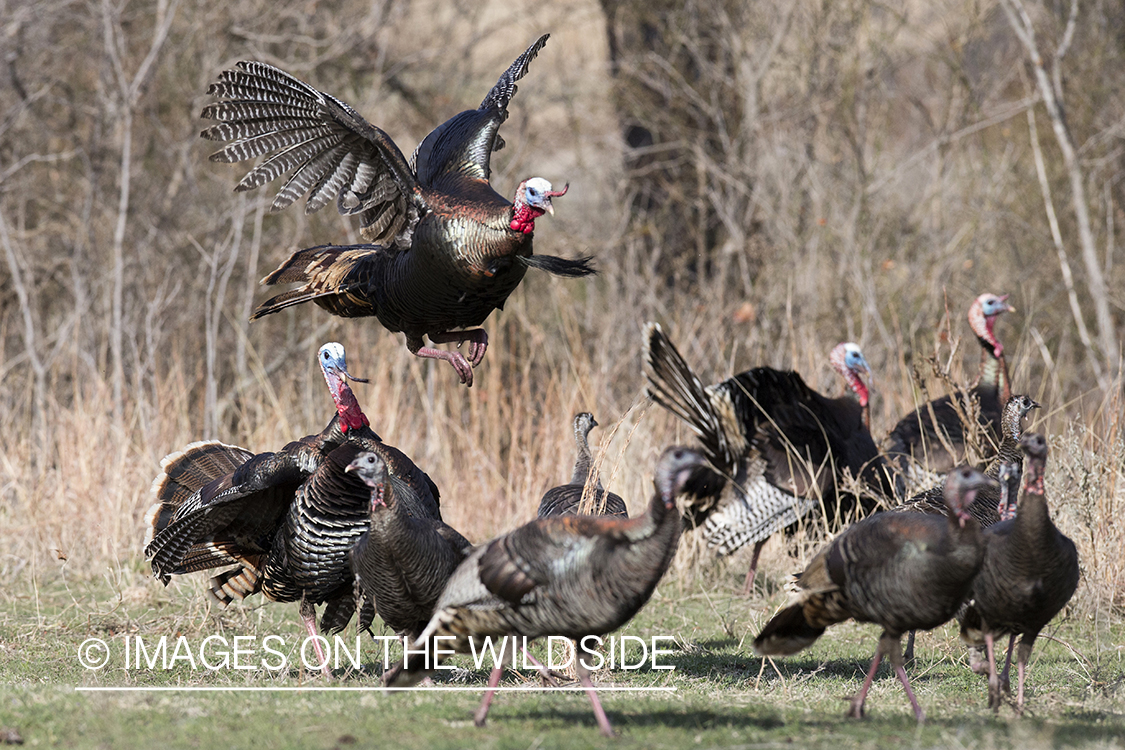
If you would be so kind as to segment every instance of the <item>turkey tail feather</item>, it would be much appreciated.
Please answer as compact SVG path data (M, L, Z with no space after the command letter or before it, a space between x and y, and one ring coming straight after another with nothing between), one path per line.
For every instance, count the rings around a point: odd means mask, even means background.
M651 397L683 421L697 434L708 458L717 469L729 471L734 462L727 439L723 431L720 417L715 411L705 388L664 333L659 324L649 323L646 327L644 357L645 373L649 383L648 392Z
M203 487L213 481L234 471L253 456L248 450L216 441L201 441L191 443L179 451L167 455L161 462L161 470L153 482L151 490L155 501L146 513L144 546L148 546L157 534L170 524L177 510Z
M246 565L214 575L210 580L211 593L224 607L236 600L240 601L261 590L261 580L257 569L251 565Z
M787 606L769 620L753 643L753 651L760 656L787 656L798 652L810 646L824 633L825 629L815 627L809 623L805 616L803 603Z
M288 307L311 301L324 296L332 296L337 293L331 290L321 291L303 288L284 292L269 299L259 305L250 316L250 320L256 320L279 311Z
M577 278L597 274L596 269L590 264L594 256L586 256L575 259L568 259L555 256L543 255L533 255L528 257L519 256L520 262L529 267L543 270L554 275L569 278Z

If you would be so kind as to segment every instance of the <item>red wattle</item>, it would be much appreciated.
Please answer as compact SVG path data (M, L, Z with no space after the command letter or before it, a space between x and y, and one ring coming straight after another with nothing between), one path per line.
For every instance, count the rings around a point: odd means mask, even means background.
M544 214L544 212L521 202L516 204L514 208L512 221L510 223L510 228L515 231L521 232L525 234L529 234L533 232L535 219Z

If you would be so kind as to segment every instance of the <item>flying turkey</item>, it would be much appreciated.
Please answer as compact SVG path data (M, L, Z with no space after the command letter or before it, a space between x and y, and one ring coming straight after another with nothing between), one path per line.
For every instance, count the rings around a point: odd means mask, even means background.
M1045 496L1044 473L1048 449L1044 435L1033 433L1023 437L1021 445L1027 455L1024 487L1014 519L1003 521L986 529L984 535L986 549L983 565L972 587L972 601L961 618L961 638L977 648L983 643L987 653L989 681L989 707L999 710L1002 690L1008 689L1008 674L1016 637L1021 636L1017 658L1018 676L1017 710L1023 710L1025 677L1028 659L1039 632L1068 602L1076 590L1080 575L1076 544L1058 530L1051 519ZM997 674L994 638L1010 633L1007 658L1002 676Z
M896 464L907 482L914 486L940 483L940 476L965 459L965 430L961 420L961 413L971 413L958 394L956 405L953 396L946 395L921 406L900 420L884 440L882 447L889 460ZM974 300L968 311L968 322L981 347L981 356L977 379L970 387L968 393L979 402L979 422L992 446L997 445L1001 437L1003 407L1011 396L1010 384L1003 347L994 331L995 323L1001 314L1015 310L1007 301L1008 296L983 293Z
M761 549L771 535L792 525L820 504L829 523L873 511L878 505L877 496L890 492L881 459L867 427L868 390L860 374L871 371L857 344L839 344L830 355L830 361L855 397L828 398L808 387L798 373L760 366L705 388L657 324L651 323L646 328L644 361L649 395L695 431L705 455L717 473L702 494L690 500L685 513L690 524L703 527L703 537L719 555L729 555L751 542L755 545L743 592L750 594ZM837 489L845 469L871 489L860 498Z
M463 536L438 518L411 514L409 505L401 499L389 479L386 463L376 452L361 452L346 468L346 472L353 472L370 488L369 527L350 551L350 561L357 588L363 600L375 603L380 617L396 633L416 639L433 615L435 603L455 569L464 559L471 546Z
M593 457L589 446L588 437L592 429L598 425L592 414L584 412L575 416L573 425L575 442L577 447L577 457L570 482L550 489L541 500L538 511L538 517L577 515L586 486L593 475L594 485L592 491L592 507L596 514L627 518L628 514L624 500L618 495L604 490L600 478L594 470Z
M144 549L156 575L167 585L171 576L236 564L211 578L211 592L224 606L258 592L277 602L299 601L302 620L310 635L315 635L315 604L327 603L320 626L331 633L345 627L356 610L347 553L367 528L370 490L358 477L346 473L346 466L363 450L377 452L387 465L396 492L419 515L440 518L438 490L429 477L398 450L383 443L372 430L350 387L344 348L332 342L321 347L318 357L338 412L322 433L292 442L278 452L254 455L245 449L213 442L196 443L166 458L154 485L156 501L149 513L150 528ZM318 641L314 642L324 670L329 671Z
M646 513L634 519L588 515L540 518L475 549L453 575L437 603L435 614L413 648L421 649L435 637L453 637L440 645L463 653L483 648L481 638L562 636L581 642L588 636L601 636L625 625L648 600L673 559L683 526L675 507L676 499L697 477L705 458L687 448L669 448L659 457L654 478L656 492ZM613 730L593 689L588 666L581 657L577 659L578 677L590 698L602 733L612 736ZM411 684L425 675L425 669L400 663L387 674L390 686ZM474 719L482 727L503 667L494 668L485 697Z
M223 100L205 107L200 117L219 121L202 132L202 138L232 142L209 158L230 164L270 154L238 183L237 191L253 190L289 172L293 173L277 194L271 210L280 211L308 192L305 213L315 212L335 198L341 215L360 214L361 234L370 244L347 246L324 245L298 251L262 281L266 285L300 283L299 287L266 300L251 316L252 320L309 300L335 315L346 317L375 316L389 331L405 333L408 350L417 356L448 361L468 386L487 348L487 334L479 327L493 310L501 307L531 266L568 278L593 274L589 257L573 260L532 254L532 234L537 217L553 212L552 198L566 194L538 176L519 183L512 204L495 192L489 182L491 153L504 145L497 131L508 115L507 107L529 65L549 38L544 34L507 69L477 109L461 112L433 130L417 147L409 164L388 134L364 120L352 107L268 64L245 61L222 73L207 93ZM432 343L469 342L468 356L424 345L427 335Z
M796 580L797 592L792 603L773 617L754 641L754 652L762 656L792 655L812 645L829 626L850 619L878 624L883 628L873 661L859 693L851 699L848 715L860 719L864 714L865 699L882 656L887 656L908 697L919 722L924 721L924 713L913 694L903 664L900 640L903 633L913 629L932 629L951 619L963 602L982 563L984 548L979 526L967 511L978 491L998 483L975 469L964 466L948 473L944 484L947 518L918 513L879 513L851 526L817 554Z

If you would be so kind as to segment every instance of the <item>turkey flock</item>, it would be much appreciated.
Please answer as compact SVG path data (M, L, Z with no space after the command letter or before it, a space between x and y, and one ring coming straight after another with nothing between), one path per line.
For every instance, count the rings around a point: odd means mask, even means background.
M987 674L987 705L1002 706L1014 649L1018 668L1017 711L1025 706L1028 658L1038 633L1067 604L1080 579L1076 546L1053 525L1044 488L1048 448L1045 436L1025 431L1025 419L1039 404L1013 392L996 321L1012 309L1005 296L984 293L971 302L967 320L982 349L976 382L907 413L882 441L870 432L870 367L856 343L840 343L827 358L845 386L840 397L818 394L798 373L759 366L706 386L659 323L648 323L637 343L648 395L695 433L695 446L668 446L655 463L652 496L643 512L630 518L625 499L603 487L588 439L597 422L589 411L572 417L576 460L558 468L563 483L544 493L535 519L492 540L469 540L443 520L443 498L436 480L377 434L350 383L368 382L350 374L343 345L327 342L316 354L335 409L323 430L264 453L213 441L194 442L164 458L154 484L143 549L157 579L210 570L210 592L224 606L258 593L274 602L295 602L308 635L339 632L355 619L362 631L382 625L420 648L442 636L453 652L475 651L486 637L601 637L623 626L645 605L671 564L683 533L694 534L719 557L752 547L743 593L752 594L762 547L775 534L822 534L823 546L791 583L791 597L752 641L753 652L766 658L805 650L832 625L852 619L882 628L870 668L847 713L861 718L877 667L885 656L920 722L925 715L911 688L901 637L957 619L975 671ZM590 259L535 255L531 246L535 224L566 191L537 176L520 181L509 203L489 183L491 154L505 144L498 133L517 85L548 40L544 34L511 64L477 108L456 114L425 137L408 161L394 141L345 103L264 62L241 62L220 74L201 117L215 122L201 136L229 143L210 158L233 163L263 157L234 188L249 191L288 174L272 205L279 211L304 195L309 213L334 200L341 215L358 215L365 245L320 245L294 253L262 283L299 285L260 304L252 319L309 301L339 317L372 316L391 332L403 332L412 355L448 361L460 383L470 387L489 343L482 325L533 268L568 278L595 273ZM391 667L381 678L387 686L413 686L434 672L415 661ZM600 731L614 735L586 663L578 658L576 678L589 696ZM989 447L992 457L977 468L966 464L969 434ZM475 722L482 726L504 668L493 669ZM1009 635L1004 671L998 671L996 643ZM535 661L523 650L548 683L563 678ZM468 343L466 354L429 346L433 344ZM333 673L314 639L326 680Z

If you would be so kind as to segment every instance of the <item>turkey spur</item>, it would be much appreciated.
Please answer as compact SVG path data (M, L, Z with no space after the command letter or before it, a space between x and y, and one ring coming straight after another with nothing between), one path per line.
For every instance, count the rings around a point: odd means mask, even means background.
M203 138L231 142L210 157L212 161L231 163L267 156L236 185L236 191L253 190L289 172L270 209L278 212L306 193L305 213L316 212L335 197L340 214L360 216L362 237L370 244L317 246L298 251L261 282L268 285L296 283L301 285L271 298L254 310L251 320L309 300L339 317L375 316L389 331L405 333L408 349L417 356L448 361L468 386L487 349L488 336L480 326L494 309L501 308L531 266L568 278L594 274L590 257L571 259L532 254L532 236L536 218L553 211L552 198L566 193L539 176L522 181L509 204L489 183L491 153L504 145L497 131L508 115L507 106L530 63L549 38L544 34L505 71L478 109L461 112L437 127L417 147L409 163L388 135L362 118L352 107L263 62L244 61L222 73L207 93L222 100L205 107L200 117L219 122L200 133ZM424 345L427 335L432 343L469 342L468 355Z

